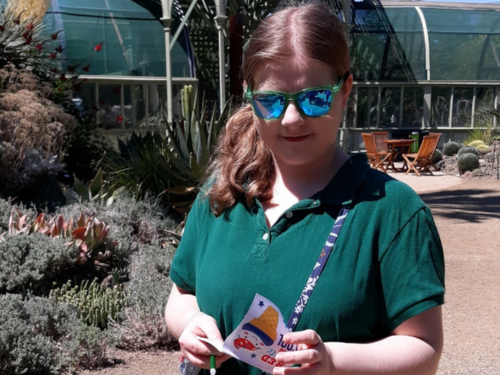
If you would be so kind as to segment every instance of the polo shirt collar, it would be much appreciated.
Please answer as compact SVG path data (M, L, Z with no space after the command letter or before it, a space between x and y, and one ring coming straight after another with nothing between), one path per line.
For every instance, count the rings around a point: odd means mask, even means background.
M319 200L321 203L333 205L341 205L353 199L354 197L354 193L364 180L370 168L368 164L366 155L360 153L353 155L344 163L336 174L325 188L312 196L311 199Z

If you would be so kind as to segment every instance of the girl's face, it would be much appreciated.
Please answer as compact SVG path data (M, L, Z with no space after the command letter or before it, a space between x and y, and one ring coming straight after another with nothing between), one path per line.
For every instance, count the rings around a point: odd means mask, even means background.
M330 165L334 157L337 133L342 117L345 104L349 95L353 79L349 77L348 81L343 83L341 90L333 96L333 103L329 112L321 117L312 118L301 114L297 109L294 102L290 102L281 117L275 120L262 120L254 114L254 123L260 136L270 149L278 165L283 166L321 167L323 165ZM293 93L308 88L322 86L334 86L338 81L332 69L324 63L307 57L296 57L293 61L271 60L262 64L257 71L251 91L278 91L286 93Z

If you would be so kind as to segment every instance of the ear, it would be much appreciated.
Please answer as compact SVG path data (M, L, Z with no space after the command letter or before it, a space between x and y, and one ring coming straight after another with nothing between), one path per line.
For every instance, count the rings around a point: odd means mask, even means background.
M243 81L243 86L242 84L243 88L243 95L245 95L248 85L246 81L247 80Z
M345 108L347 105L347 101L349 97L352 88L353 80L353 76L351 72L348 77L344 82L341 89L343 101L343 107Z

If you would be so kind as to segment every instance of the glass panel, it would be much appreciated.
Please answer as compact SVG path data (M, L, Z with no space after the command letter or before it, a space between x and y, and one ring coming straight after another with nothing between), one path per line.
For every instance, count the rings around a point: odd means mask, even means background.
M487 128L495 126L495 119L492 113L495 109L495 88L487 87L477 87L476 90L476 105L474 123L474 127L480 128L487 127Z
M98 126L107 130L112 129L122 129L122 120L125 120L122 115L120 95L121 89L121 84L99 84L99 89L98 108L96 112L96 122Z
M431 115L431 127L443 126L448 127L449 125L449 119L450 111L449 111L451 96L451 87L433 87L432 90Z
M401 52L398 60L406 61L412 71L406 75L418 80L426 79L425 60L425 47L423 31L421 20L414 7L410 7L406 8L402 7L385 7L385 11L395 32L395 37L399 45ZM404 64L399 64L400 69L403 69Z
M377 119L377 96L378 88L372 88L360 87L358 93L358 116L357 121L358 127L366 128L371 127L376 127Z
M459 88L455 87L454 91L452 127L469 127L471 123L472 100L473 98L473 88Z
M491 79L500 79L500 70L490 45L492 41L499 41L496 36L490 39L488 35L498 33L498 23L499 17L498 13L485 10L436 9L422 8L429 31L431 66L431 78L439 80L472 80L481 78L483 65L490 67L497 65L496 71L490 69L487 73ZM495 49L498 45L492 44Z
M388 87L382 88L381 99L381 107L380 122L380 126L385 127L398 127L399 122L400 108L401 88Z
M414 88L404 87L403 110L403 120L402 127L420 128L422 124L423 108L423 99L424 93L422 88Z
M165 35L162 23L151 15L148 11L132 1L112 0L103 1L99 0L88 0L79 3L69 0L59 0L53 4L44 20L47 32L51 34L58 33L57 38L48 48L52 49L61 46L64 50L57 56L64 71L69 65L81 68L90 64L88 74L97 75L161 76L166 76L165 59ZM172 76L177 77L188 77L193 75L189 59L190 49L185 46L190 44L186 40L187 34L181 33L172 50ZM94 49L103 41L100 51ZM77 68L77 73L82 74Z

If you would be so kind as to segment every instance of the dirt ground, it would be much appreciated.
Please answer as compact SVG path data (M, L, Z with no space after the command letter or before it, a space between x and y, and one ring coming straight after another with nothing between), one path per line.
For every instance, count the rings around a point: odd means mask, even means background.
M469 179L447 189L416 191L432 210L444 247L446 262L446 300L443 310L445 341L444 350L437 375L500 375L500 180L492 179ZM112 350L108 354L112 365L97 371L86 371L81 373L88 375L167 375L179 373L177 368L179 355L177 352L128 352Z

